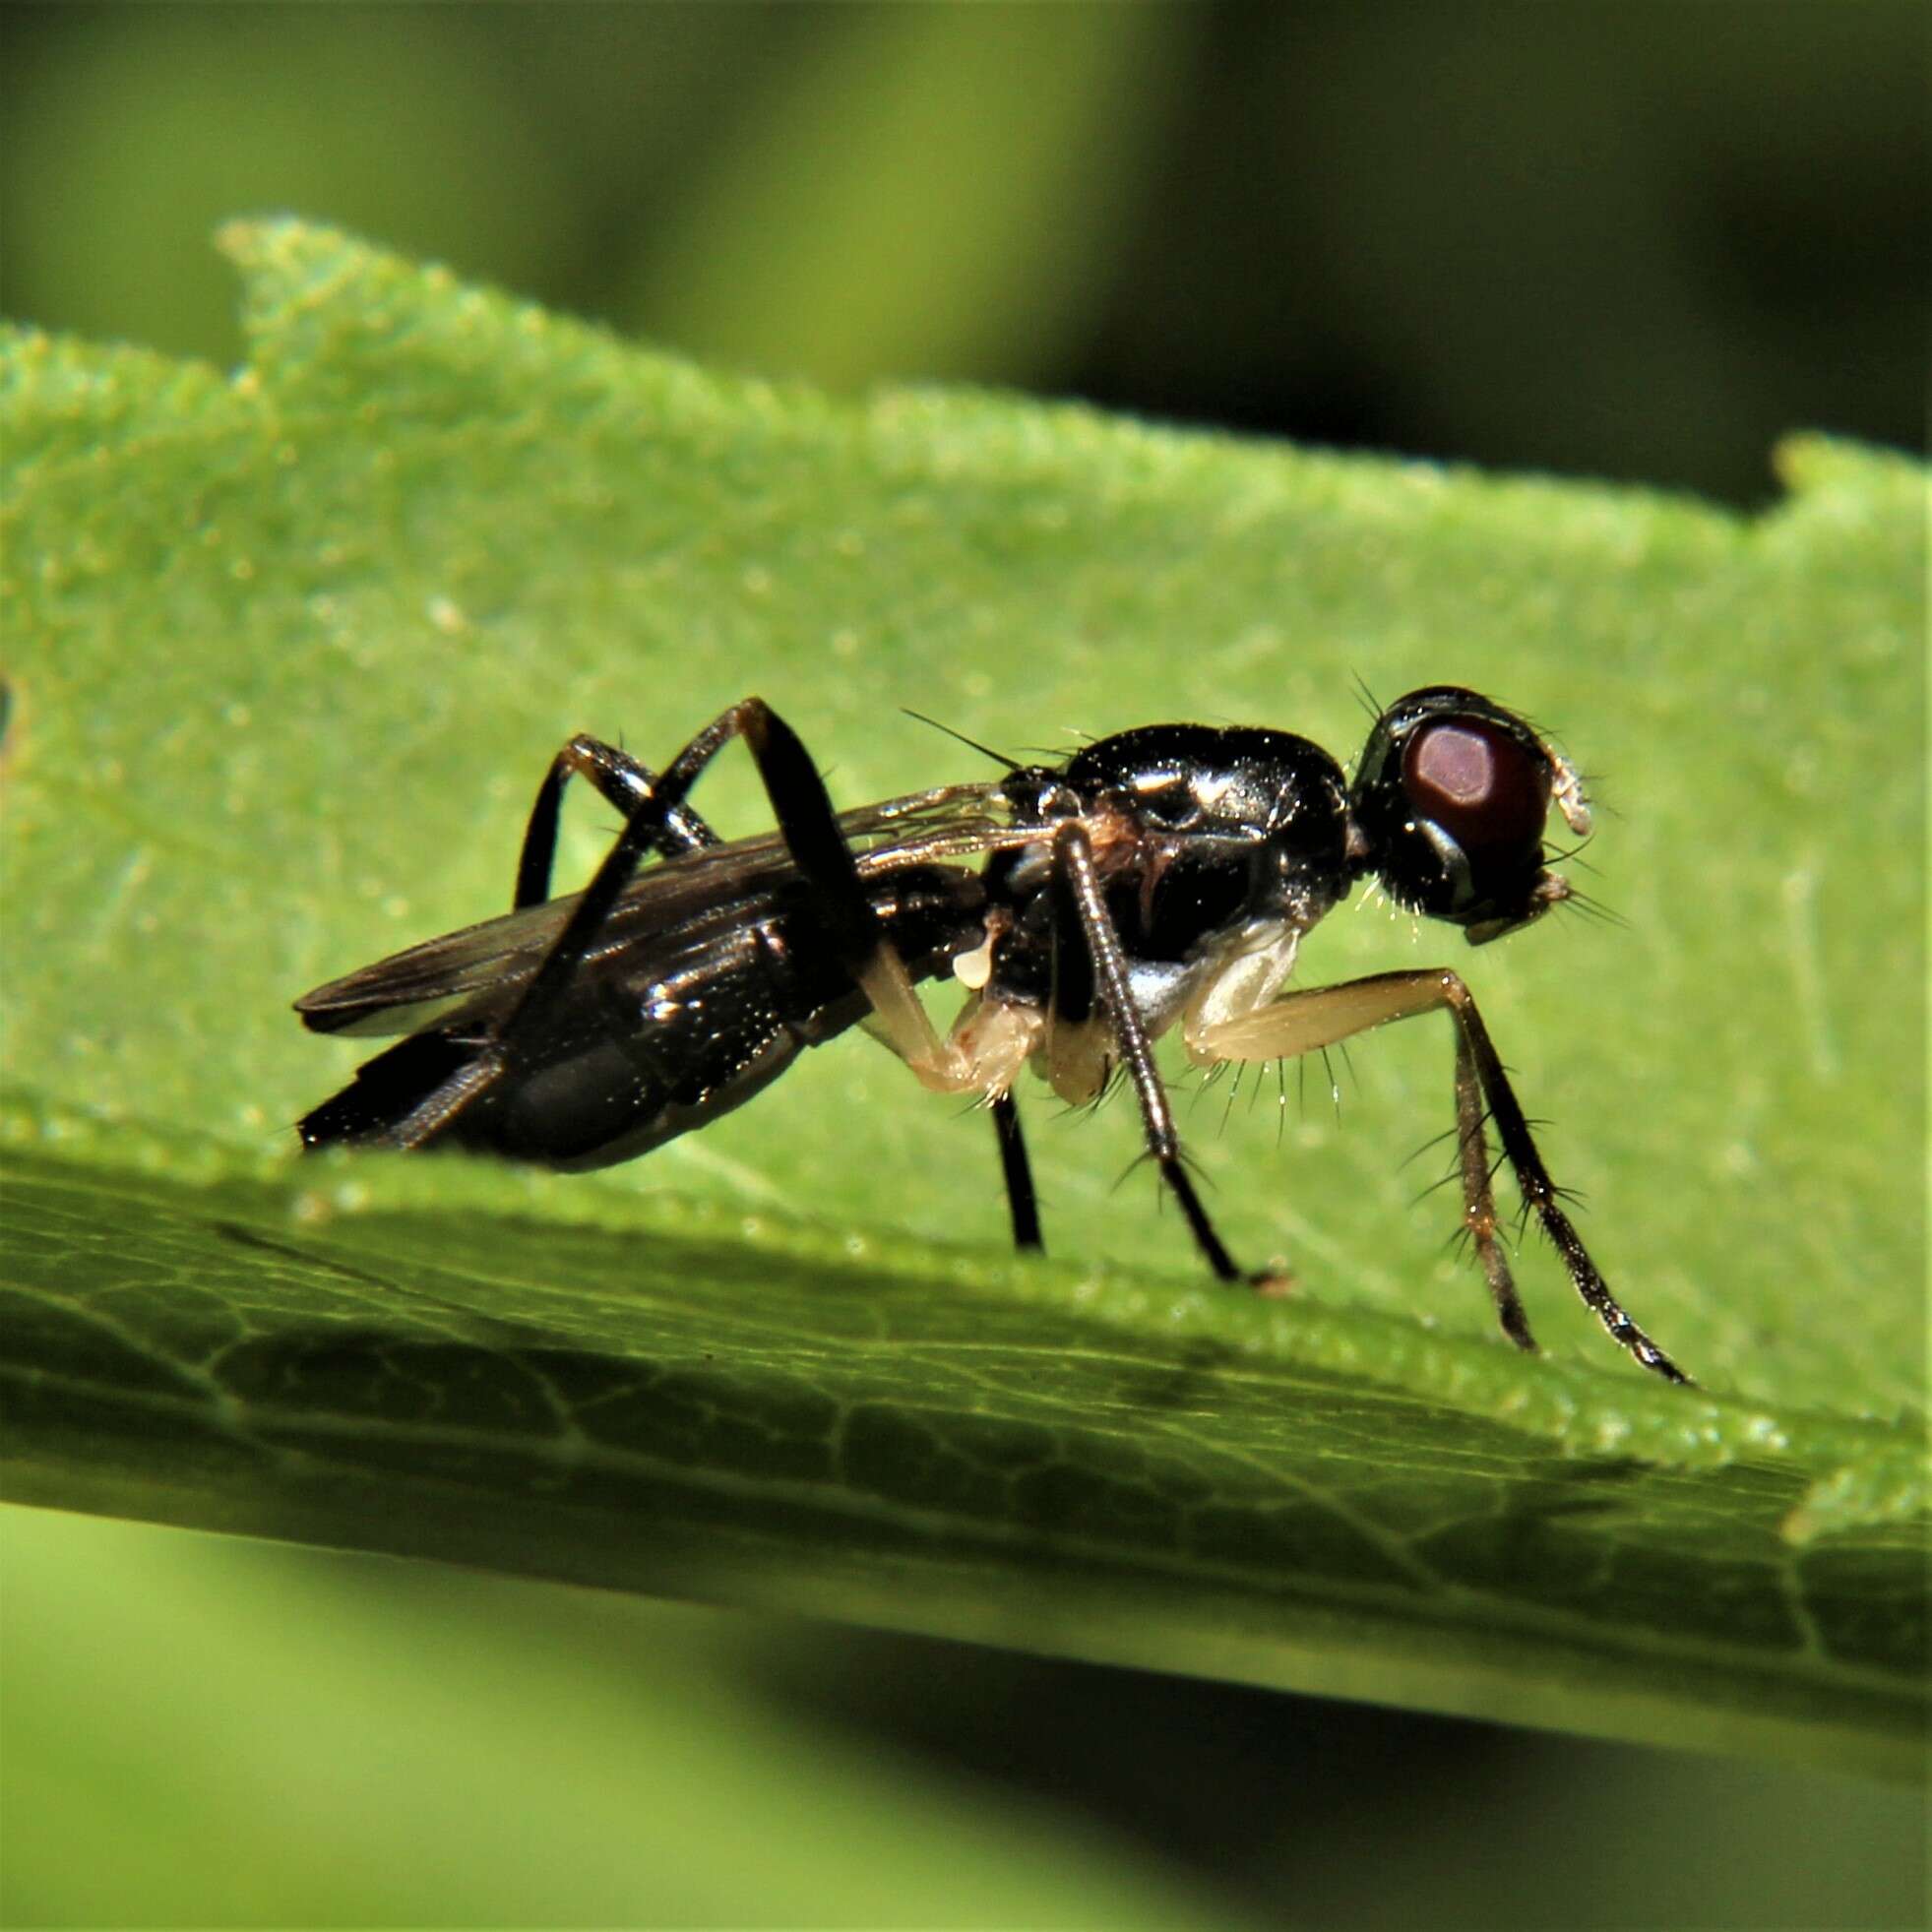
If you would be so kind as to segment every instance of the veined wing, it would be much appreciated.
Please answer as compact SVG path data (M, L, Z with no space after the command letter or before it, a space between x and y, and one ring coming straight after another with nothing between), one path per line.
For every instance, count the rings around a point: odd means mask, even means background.
M380 1035L408 1033L462 1006L492 1013L507 1005L548 956L577 903L574 895L531 905L419 944L315 989L294 1003L306 1026L317 1032ZM655 942L681 956L696 936L687 929L754 921L776 909L779 894L800 880L781 836L775 832L648 863L624 893L587 956L590 962ZM1014 828L995 785L975 782L912 794L844 812L838 821L865 880L917 864L940 864L1001 849L1039 835Z

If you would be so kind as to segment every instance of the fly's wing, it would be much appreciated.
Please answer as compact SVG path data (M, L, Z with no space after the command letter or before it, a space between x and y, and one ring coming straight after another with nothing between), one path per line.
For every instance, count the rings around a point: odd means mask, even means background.
M294 1006L312 1031L362 1035L409 1033L462 1009L465 1020L486 1020L509 1008L552 950L576 903L575 895L527 907L420 944L311 991ZM694 922L711 932L718 922L753 922L773 910L779 891L799 877L780 835L773 833L665 859L643 870L620 899L589 952L591 962L624 949L639 949L638 967L661 949L669 958L687 951ZM971 856L1019 841L993 785L967 784L910 795L841 814L839 822L865 879L910 865Z
M461 1004L485 1013L512 1002L554 947L576 904L575 895L530 905L409 948L303 995L294 1006L311 1030L368 1035L404 1034L428 1025ZM645 870L629 889L591 952L593 959L647 935L672 932L720 903L740 905L744 917L754 917L788 870L781 846L775 855L762 850L763 841L689 853Z

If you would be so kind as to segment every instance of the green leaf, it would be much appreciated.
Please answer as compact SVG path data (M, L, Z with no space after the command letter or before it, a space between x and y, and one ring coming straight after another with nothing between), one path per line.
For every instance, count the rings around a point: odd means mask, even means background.
M294 223L234 229L253 356L240 375L19 333L6 345L5 1111L5 1493L14 1499L487 1565L1547 1724L1895 1771L1915 1768L1925 1641L1921 1201L1897 1175L1923 1123L1922 746L1922 469L1816 439L1785 450L1790 501L1752 521L1672 499L1258 447L982 397L888 392L861 408L707 374ZM1456 1218L1416 1145L1448 1126L1449 1041L1439 1022L1358 1042L1336 1120L1324 1074L1180 1099L1234 1252L1291 1259L1298 1291L1267 1303L1206 1283L1135 1157L1132 1109L1031 1117L1054 1261L1009 1257L991 1141L856 1036L809 1056L771 1096L629 1170L568 1180L450 1159L294 1161L286 1124L347 1074L355 1049L303 1035L286 1002L321 978L506 904L523 814L552 749L583 727L660 756L736 696L758 690L798 725L846 803L979 772L970 754L896 714L905 704L1014 750L1165 717L1242 717L1357 743L1356 674L1381 693L1459 680L1560 725L1607 808L1589 885L1628 924L1558 921L1472 957L1372 904L1331 918L1304 953L1305 982L1392 965L1464 964L1614 1287L1703 1386L1658 1385L1614 1350L1532 1241L1520 1271L1547 1357L1522 1358L1495 1336L1481 1283L1441 1247ZM757 787L726 761L704 799L726 830L761 825ZM609 832L587 810L565 858L581 874Z

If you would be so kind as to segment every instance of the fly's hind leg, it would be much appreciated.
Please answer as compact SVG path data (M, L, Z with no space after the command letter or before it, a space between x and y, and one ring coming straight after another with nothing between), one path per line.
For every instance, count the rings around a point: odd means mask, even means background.
M771 716L759 700L749 699L713 720L655 778L626 755L588 737L573 739L554 760L533 807L519 867L517 897L519 906L545 898L562 791L571 775L587 776L607 799L626 808L626 824L574 906L555 942L519 999L486 1042L411 1109L360 1145L402 1151L427 1145L514 1069L521 1041L539 1037L645 857L654 852L672 853L717 842L716 834L683 803L705 767L732 737L749 734L745 721L754 715ZM826 805L833 840L844 849Z
M970 1049L958 1037L941 1039L919 1000L905 966L877 918L815 765L791 727L755 697L723 714L684 756L708 757L731 735L742 735L751 749L790 856L818 894L818 906L843 966L865 993L873 1010L869 1027L929 1090L951 1092L979 1091L990 1099L1016 1245L1025 1251L1043 1247L1035 1190L1009 1081L1031 1041L1030 1017L1017 1011L981 1010L985 1026ZM667 782L679 773L681 760L666 772Z
M1674 1383L1690 1380L1617 1303L1566 1214L1467 986L1452 970L1386 972L1333 986L1296 992L1251 1011L1191 1028L1186 1044L1196 1061L1278 1059L1310 1053L1386 1023L1440 1009L1448 1012L1455 1027L1457 1130L1465 1220L1507 1335L1523 1348L1533 1346L1497 1231L1485 1117L1493 1121L1520 1190L1561 1255L1574 1286L1610 1335L1641 1364Z
M621 750L587 734L576 735L562 748L553 761L533 803L520 854L513 904L513 910L548 900L562 796L570 777L582 776L628 820L639 810L654 811L658 819L660 837L654 846L664 857L718 844L717 835L691 808L677 803L666 807L655 791L658 780L648 769Z
M575 738L558 754L540 788L526 835L516 888L519 906L546 898L562 791L571 776L584 776L627 814L624 829L578 901L550 952L491 1041L373 1144L398 1148L418 1147L433 1138L514 1068L520 1040L539 1036L644 858L653 851L669 855L717 843L717 836L683 801L705 768L731 739L742 737L750 749L791 858L817 895L817 905L838 958L872 1003L872 1027L927 1086L945 1091L989 1091L973 1059L955 1043L940 1040L873 908L817 770L794 731L755 696L721 713L655 777L621 752L589 737ZM992 1103L1016 1239L1022 1248L1041 1245L1035 1195L1012 1097L1000 1084Z

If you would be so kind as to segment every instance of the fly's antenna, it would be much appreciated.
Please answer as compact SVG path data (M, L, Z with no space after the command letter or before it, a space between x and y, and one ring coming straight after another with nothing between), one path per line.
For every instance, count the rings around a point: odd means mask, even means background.
M1357 670L1353 675L1354 685L1358 700L1366 711L1372 721L1380 720L1385 709L1376 698L1365 677Z
M908 708L901 707L903 715L924 723L975 751L1002 765L1010 772L1018 772L1021 768L1018 762L946 724Z

